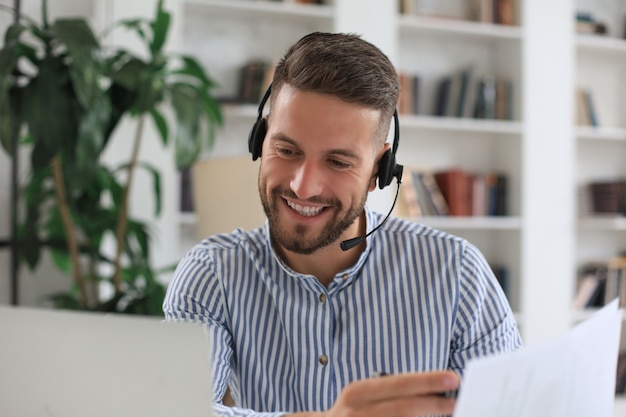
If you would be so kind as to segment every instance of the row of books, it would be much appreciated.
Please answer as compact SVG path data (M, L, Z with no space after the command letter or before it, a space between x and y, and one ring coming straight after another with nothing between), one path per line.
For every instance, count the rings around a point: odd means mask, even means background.
M588 184L587 188L590 204L591 214L607 214L626 215L626 179L616 179L614 180L595 181Z
M463 69L451 75L441 78L438 82L431 115L445 117L459 117L484 119L513 120L513 84L511 80L493 75L487 75L480 77L473 77L471 69ZM426 113L419 108L421 87L419 75L412 75L401 72L400 77L401 90L398 110L400 114L417 114Z
M271 62L263 60L252 60L247 63L240 69L239 76L239 85L238 92L236 97L229 98L229 101L244 104L255 104L259 102L266 89L270 84L274 74L275 64Z
M573 305L574 308L579 310L587 308L600 308L619 297L619 303L621 308L626 307L626 253L624 254L604 261L587 263L580 268L578 273L576 290ZM620 352L617 363L616 376L615 394L626 394L626 352Z
M424 216L502 216L507 215L507 178L504 174L491 172L485 173L473 172L461 169L449 169L432 172L415 168L405 168L401 189L402 201L398 206L397 214L413 218Z
M471 20L473 20L485 23L490 23L506 25L517 25L519 21L518 17L519 11L518 0L467 0L469 8L469 16Z
M594 262L590 262L584 265L579 269L575 297L573 303L574 309L596 308L601 307L612 301L616 298L620 298L620 307L626 307L626 255L614 257L604 261Z
M593 14L588 12L578 11L576 14L576 23L575 27L577 33L584 34L594 34L607 35L607 27L606 23L601 21L597 20Z
M586 88L578 88L576 91L576 124L580 126L593 126L595 127L599 126L599 121L592 94L590 90Z
M517 25L519 9L518 0L465 0L464 4L462 3L450 10L449 3L441 2L430 2L426 6L422 0L399 0L399 11L403 14L418 14L435 15L441 17L450 17L459 18L486 23L491 23L507 25Z

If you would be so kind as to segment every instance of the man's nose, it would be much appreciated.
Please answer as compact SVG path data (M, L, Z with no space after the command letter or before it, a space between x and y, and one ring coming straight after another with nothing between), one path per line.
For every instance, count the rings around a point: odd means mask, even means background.
M290 183L290 188L299 198L304 200L321 194L323 181L323 173L321 168L314 162L310 162L304 161L298 166Z

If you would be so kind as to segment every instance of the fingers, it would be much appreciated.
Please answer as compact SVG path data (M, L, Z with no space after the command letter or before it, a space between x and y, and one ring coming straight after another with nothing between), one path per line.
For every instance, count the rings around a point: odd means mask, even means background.
M358 402L358 398L365 399L372 401L382 400L397 397L408 397L430 395L442 394L447 391L458 389L460 380L457 374L451 371L435 371L426 373L408 373L384 376L379 378L372 378L355 382L346 388L344 393L350 398L355 397L354 399Z
M460 380L457 374L451 371L438 371L425 373L410 373L386 376L358 381L346 387L338 399L334 408L352 411L347 414L379 416L417 416L439 414L452 414L456 402L454 398L445 398L442 394L447 391L458 389Z
M359 417L378 417L382 416L391 417L412 417L442 415L448 416L453 414L456 401L457 400L434 395L424 395L426 396L406 397L396 398L386 401L381 401L371 404L366 408L367 414L358 413Z

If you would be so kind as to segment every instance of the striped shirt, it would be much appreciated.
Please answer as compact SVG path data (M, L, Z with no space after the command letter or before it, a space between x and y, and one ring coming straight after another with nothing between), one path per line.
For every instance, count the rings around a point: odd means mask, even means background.
M485 259L476 247L465 240L416 223L392 217L377 231L367 238L366 248L354 265L336 275L328 287L322 286L314 276L300 274L289 268L271 248L268 225L252 231L240 230L207 238L194 247L181 261L169 286L163 308L167 320L199 321L205 324L214 342L213 390L216 399L221 399L228 384L238 406L233 409L215 401L216 416L278 416L287 412L328 410L345 385L378 372L394 373L451 369L461 374L468 360L475 357L516 349L521 346L521 339L508 302ZM382 216L366 208L367 224L374 226L382 220Z

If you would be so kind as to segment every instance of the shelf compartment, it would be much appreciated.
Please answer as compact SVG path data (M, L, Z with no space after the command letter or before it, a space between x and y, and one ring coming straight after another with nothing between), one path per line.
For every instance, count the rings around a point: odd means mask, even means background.
M626 55L626 40L607 36L589 35L576 35L576 47L582 51L591 51L604 52L622 55Z
M582 127L578 126L580 127L576 127L576 138L584 140L596 140L619 141L626 141L626 129L622 128L602 127Z
M458 118L418 115L414 116L410 115L400 115L400 124L401 128L427 129L445 131L467 132L497 134L505 134L518 135L522 134L522 123L515 121L507 121L484 119Z
M578 221L580 229L595 231L626 231L626 217L617 215L608 215L606 216L591 216L580 218Z

